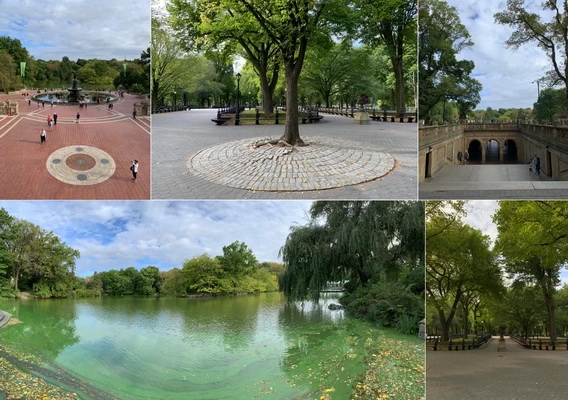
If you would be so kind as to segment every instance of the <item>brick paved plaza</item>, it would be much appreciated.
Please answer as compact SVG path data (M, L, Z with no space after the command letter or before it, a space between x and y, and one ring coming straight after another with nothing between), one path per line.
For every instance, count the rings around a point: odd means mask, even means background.
M144 99L140 97L126 94L114 104L114 109L109 111L106 104L89 106L85 109L78 106L51 105L47 103L39 109L34 101L29 106L20 93L0 96L0 100L17 100L19 104L19 116L0 116L0 198L5 199L150 199L150 121L148 117L132 118L133 104ZM131 182L130 164L136 158L140 164L137 183ZM50 133L47 124L47 115L58 114L57 124ZM47 133L46 144L40 145L40 131L43 127ZM76 114L80 111L80 124L75 124Z
M529 350L506 337L505 351L497 351L498 337L494 337L486 346L480 349L467 351L427 351L427 398L439 400L467 400L506 399L510 400L529 399L533 400L550 399L566 399L568 391L566 380L566 370L568 366L568 350L547 351Z
M275 176L274 171L281 172L283 168L278 169L274 161L286 147L272 150L276 154L266 154L265 146L255 149L264 154L260 159L252 157L249 150L228 150L226 143L239 141L238 146L269 137L275 138L281 136L284 130L284 125L217 126L210 120L216 116L216 109L204 109L153 115L152 135L153 169L152 198L187 199L240 199L244 198L317 199L417 199L417 166L416 162L417 124L407 123L373 122L369 125L358 125L349 117L326 115L321 123L300 125L300 134L310 142L329 143L332 151L322 149L322 161L314 161L317 146L302 148L282 158L290 161L290 170L299 165L289 176ZM242 164L239 168L243 174L233 173L235 160ZM269 182L262 179L271 174L276 178ZM320 187L332 187L326 190L319 190ZM232 173L234 179L227 178Z

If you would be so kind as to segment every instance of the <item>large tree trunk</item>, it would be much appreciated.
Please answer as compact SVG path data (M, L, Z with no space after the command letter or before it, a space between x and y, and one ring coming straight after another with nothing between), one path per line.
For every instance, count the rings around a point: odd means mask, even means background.
M555 316L554 303L552 295L548 293L544 293L544 298L548 319L548 328L550 335L551 341L555 342L557 338L557 334Z
M286 84L286 118L284 135L280 139L292 145L304 145L304 143L300 137L298 119L299 114L298 111L298 82L299 74L296 73L296 69L294 63L290 61L285 62Z
M449 324L446 319L444 311L440 309L441 310L438 310L441 329L441 341L445 341L444 342L449 340Z
M271 86L269 82L267 76L266 71L259 71L260 82L262 94L262 105L264 113L269 113L273 112L273 91L271 90Z
M396 55L391 58L391 60L395 77L395 104L397 113L402 113L406 111L405 87L404 76L404 68L401 55Z

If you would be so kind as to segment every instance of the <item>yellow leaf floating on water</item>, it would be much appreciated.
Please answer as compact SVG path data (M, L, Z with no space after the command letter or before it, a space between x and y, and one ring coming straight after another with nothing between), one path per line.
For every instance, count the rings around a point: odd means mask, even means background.
M335 390L335 388L329 388L327 389L326 389L322 392L327 393L334 392Z

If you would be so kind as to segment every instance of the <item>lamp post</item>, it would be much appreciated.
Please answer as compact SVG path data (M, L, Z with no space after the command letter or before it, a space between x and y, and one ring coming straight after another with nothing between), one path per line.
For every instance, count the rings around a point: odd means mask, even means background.
M532 82L533 83L537 83L537 102L540 97L540 79L538 79Z
M237 84L237 113L239 112L240 106L240 80L242 76L240 73L238 73L236 74Z
M176 91L173 92L174 96L174 106L177 105L177 100Z
M252 98L250 90L248 93L249 109L250 111L252 104Z

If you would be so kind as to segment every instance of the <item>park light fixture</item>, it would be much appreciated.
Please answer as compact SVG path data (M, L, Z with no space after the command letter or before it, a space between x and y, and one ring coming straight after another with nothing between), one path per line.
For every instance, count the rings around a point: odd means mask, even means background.
M174 106L177 105L177 92L175 91L173 92L174 96Z
M240 73L238 73L236 74L237 84L237 113L239 113L240 109L240 80L242 76Z

